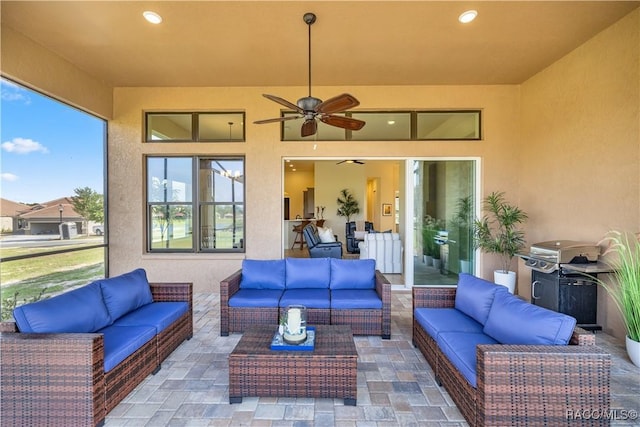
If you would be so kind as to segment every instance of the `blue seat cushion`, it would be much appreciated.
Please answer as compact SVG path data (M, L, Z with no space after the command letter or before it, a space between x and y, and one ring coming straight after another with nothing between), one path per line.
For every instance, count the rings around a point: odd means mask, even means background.
M382 309L383 305L382 301L375 290L365 289L340 289L331 291L331 309Z
M108 372L149 341L155 337L156 333L155 327L151 326L119 326L111 325L96 332L104 334L104 371Z
M289 305L294 305L298 304L303 305L308 308L325 309L330 309L330 293L329 289L288 289L284 291L278 306L285 307Z
M285 259L273 260L258 260L244 259L242 265L242 272L240 286L241 289L260 289L283 290L285 287Z
M460 332L483 333L483 326L472 318L454 308L416 308L414 311L414 316L416 320L429 335L435 340L440 332Z
M283 293L283 290L267 289L239 289L229 300L228 306L233 307L248 307L252 308L271 307L277 308L279 305L279 301Z
M375 260L371 259L343 260L344 259L331 258L331 278L330 287L332 290L337 289L375 289Z
M460 273L456 293L454 307L484 325L486 321L495 296L496 292L503 291L508 292L505 287L465 273Z
M296 289L323 288L328 289L331 277L330 258L288 258L285 260L286 268L286 289Z
M17 326L20 332L27 333L87 333L94 332L112 323L111 318L103 300L100 284L95 282L80 288L37 302L23 305L15 308L13 314Z
M141 307L127 314L114 322L113 326L142 326L140 325L152 326L156 328L156 334L160 333L172 324L189 310L189 306L187 302L155 302Z
M484 333L491 336L499 342L504 344L545 345L566 345L571 337L576 324L576 318L531 304L507 292L501 292L496 295L484 328Z
M113 321L134 310L142 306L154 302L152 296L145 270L140 268L124 274L99 281L102 291L104 302Z
M436 339L437 344L443 353L448 359L464 377L474 388L477 386L476 377L477 356L476 351L477 344L498 344L496 340L482 333L458 332L441 332Z

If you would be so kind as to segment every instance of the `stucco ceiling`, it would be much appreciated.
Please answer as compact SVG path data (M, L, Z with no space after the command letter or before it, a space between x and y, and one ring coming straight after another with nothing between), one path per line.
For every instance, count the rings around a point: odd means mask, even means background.
M318 18L312 29L312 85L342 86L376 85L517 84L526 80L639 6L639 1L329 1L4 1L0 3L2 23L51 50L96 78L112 86L305 86L307 82L307 27L301 18L305 12L314 12ZM478 19L464 26L456 20L460 13L471 8L479 10ZM143 10L154 10L163 16L164 23L153 26L142 18Z

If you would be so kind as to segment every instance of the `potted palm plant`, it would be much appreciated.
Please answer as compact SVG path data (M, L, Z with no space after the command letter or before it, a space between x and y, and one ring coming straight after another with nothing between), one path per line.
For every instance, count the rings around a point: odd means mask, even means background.
M500 269L494 272L494 282L506 286L512 294L515 290L516 273L510 270L512 259L525 245L524 232L518 227L529 217L523 210L507 202L503 192L493 192L484 198L483 203L484 216L480 219L475 219L473 228L474 246L486 253L497 254L500 258Z
M340 192L340 197L338 197L336 202L338 206L336 215L346 217L346 222L350 222L353 215L357 215L360 211L359 204L357 200L353 195L348 189L342 189Z
M604 244L608 245L603 254L604 262L610 266L614 280L610 282L606 282L601 279L596 279L599 284L606 290L620 311L626 330L626 345L627 353L634 364L640 367L640 233L636 234L614 231L609 232L599 244Z

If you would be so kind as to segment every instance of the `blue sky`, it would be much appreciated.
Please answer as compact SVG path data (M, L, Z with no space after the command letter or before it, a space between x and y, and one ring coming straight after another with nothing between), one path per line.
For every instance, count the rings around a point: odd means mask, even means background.
M104 145L104 137L105 121L15 84L7 80L1 79L0 84L1 93L0 116L0 197L17 202L32 203L42 203L62 197L73 196L75 188L88 187L103 195Z

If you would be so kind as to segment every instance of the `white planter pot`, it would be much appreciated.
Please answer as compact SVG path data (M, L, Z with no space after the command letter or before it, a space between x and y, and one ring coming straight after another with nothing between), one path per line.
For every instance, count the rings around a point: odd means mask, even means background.
M424 262L426 266L432 266L433 264L433 257L428 255L424 255Z
M460 273L465 273L470 274L471 272L471 264L469 260L460 260Z
M442 263L441 259L439 259L433 258L433 266L434 268L439 270L441 269Z
M512 295L515 291L516 279L516 273L513 271L509 271L505 274L503 271L495 270L494 273L494 283L507 287L507 288Z
M640 367L640 342L635 341L626 336L626 347L627 353L629 357L634 365Z

